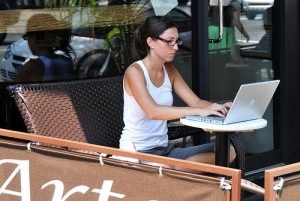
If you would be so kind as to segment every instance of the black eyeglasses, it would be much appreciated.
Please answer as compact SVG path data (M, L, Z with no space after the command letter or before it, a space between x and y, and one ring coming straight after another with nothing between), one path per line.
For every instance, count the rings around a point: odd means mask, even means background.
M177 44L179 47L182 43L182 41L179 37L177 40L167 40L160 37L154 37L157 39L162 41L166 43L170 46L175 46Z

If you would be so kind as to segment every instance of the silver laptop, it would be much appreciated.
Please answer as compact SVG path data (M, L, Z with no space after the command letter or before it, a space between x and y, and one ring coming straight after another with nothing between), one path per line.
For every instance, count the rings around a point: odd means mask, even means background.
M271 100L280 81L278 80L274 80L270 81L245 84L241 85L238 92L228 113L226 117L224 118L216 116L210 116L204 117L196 115L190 115L186 116L186 119L215 124L228 124L257 119L262 118Z

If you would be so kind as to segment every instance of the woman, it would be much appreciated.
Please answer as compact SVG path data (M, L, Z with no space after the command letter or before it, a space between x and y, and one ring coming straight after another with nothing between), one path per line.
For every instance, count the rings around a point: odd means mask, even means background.
M32 54L38 56L38 58L32 59L29 60L20 71L16 77L15 82L32 82L49 81L67 79L73 78L74 76L73 64L71 54L73 54L73 50L69 44L71 39L71 31L67 23L60 21L56 20L52 15L48 14L36 14L31 17L28 21L27 26L27 31L23 38L28 41L28 44ZM60 54L57 53L59 50Z
M214 115L224 117L231 105L231 102L220 104L213 103L200 99L188 86L172 63L178 47L182 42L178 37L178 31L174 22L167 18L155 16L147 19L135 32L135 46L138 53L142 59L130 65L127 69L124 76L124 120L125 126L122 133L120 141L120 149L130 150L128 144L133 144L134 148L139 152L148 153L199 162L214 164L214 143L184 148L174 149L172 144L168 143L167 126L167 121L176 119L190 115L203 115L201 116ZM185 107L178 107L172 106L173 102L172 90L189 106ZM232 148L231 160L235 159L235 154Z

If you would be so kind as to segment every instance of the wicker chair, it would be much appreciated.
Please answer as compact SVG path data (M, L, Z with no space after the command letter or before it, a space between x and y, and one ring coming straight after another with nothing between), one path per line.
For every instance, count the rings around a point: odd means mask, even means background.
M121 133L124 125L123 120L123 76L111 77L63 82L42 83L13 85L8 86L9 93L14 99L26 126L28 132L42 135L95 144L98 144L111 147L118 147ZM205 134L202 129L185 126L173 126L169 128L169 139L172 140L201 133ZM237 152L237 159L234 167L240 169L244 174L245 153L242 141L238 134L231 134L231 141Z

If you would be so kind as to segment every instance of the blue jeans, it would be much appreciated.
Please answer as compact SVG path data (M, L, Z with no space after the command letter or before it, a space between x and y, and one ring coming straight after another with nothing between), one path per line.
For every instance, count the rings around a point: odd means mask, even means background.
M194 146L183 148L174 148L173 144L168 144L168 146L166 147L158 147L148 150L141 150L138 152L146 153L163 156L172 157L170 158L184 159L184 160L190 157L191 156L202 153L213 152L214 152L215 147L215 143L213 142L211 143L210 143Z

